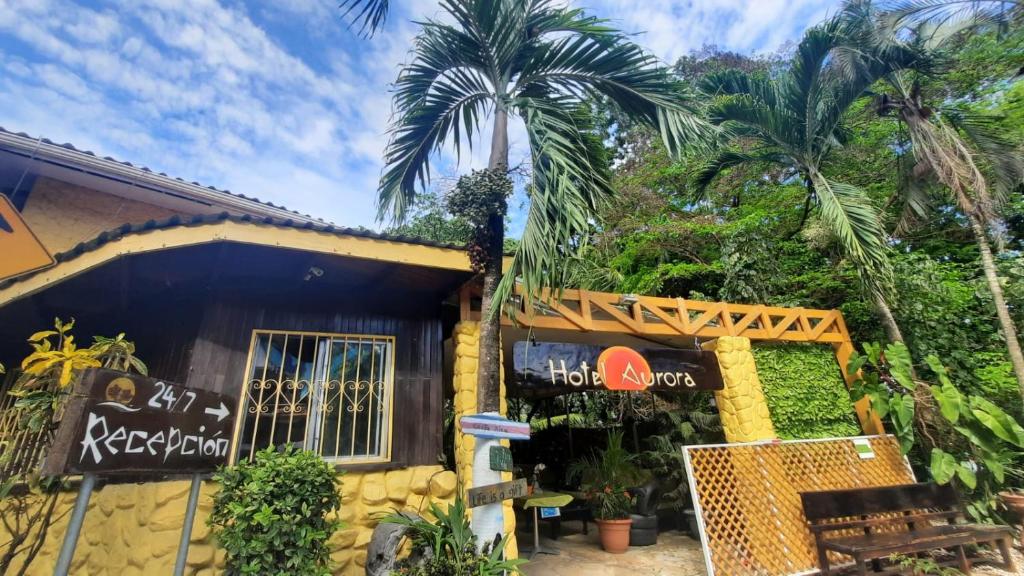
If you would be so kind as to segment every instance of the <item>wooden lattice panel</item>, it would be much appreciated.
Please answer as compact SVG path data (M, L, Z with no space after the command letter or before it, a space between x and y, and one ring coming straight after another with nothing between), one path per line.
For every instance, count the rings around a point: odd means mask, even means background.
M799 492L913 483L915 479L894 438L890 436L868 437L875 454L874 458L860 459L851 438L840 439L700 446L685 447L685 454L691 491L700 520L701 532L709 574L721 576L779 576L816 571L817 563L813 538L806 526Z

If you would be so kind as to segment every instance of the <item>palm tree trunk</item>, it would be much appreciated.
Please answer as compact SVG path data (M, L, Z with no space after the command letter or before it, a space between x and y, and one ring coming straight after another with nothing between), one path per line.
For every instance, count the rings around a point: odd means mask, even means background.
M905 343L902 333L886 300L882 295L876 294L874 297L876 309L879 316L887 337L890 342L898 342Z
M917 438L916 442L924 456L929 455L934 447L941 445L942 439L947 439L950 435L950 426L940 415L935 400L926 386L918 385L911 393L915 402L914 425ZM892 342L905 343L902 333L886 300L883 296L877 294L873 297L876 309L888 338ZM916 382L919 378L912 364L910 370L912 379Z
M995 264L985 231L979 219L976 214L970 213L969 217L973 233L978 244L982 265L990 291L992 295L997 315L1002 329L1013 368L1021 393L1022 398L1024 398L1024 359L1013 320L1010 316L1003 292L999 281Z
M494 313L491 308L502 304L493 299L502 276L502 270L504 231L504 214L490 214L488 221L489 234L488 253L483 273L482 306L479 346L479 360L477 390L477 407L479 412L498 412L500 407L501 342L500 335L500 313ZM508 159L507 111L500 101L495 109L494 125L488 169L507 169Z

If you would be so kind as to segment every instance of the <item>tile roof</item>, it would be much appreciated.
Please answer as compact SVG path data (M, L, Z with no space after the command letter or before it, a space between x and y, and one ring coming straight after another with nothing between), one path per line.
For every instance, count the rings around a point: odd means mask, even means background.
M25 140L26 146L36 146L44 144L61 148L99 160L112 163L127 168L138 170L165 180L170 184L193 186L199 188L261 205L267 207L279 210L283 210L305 219L326 223L323 219L304 214L267 201L207 185L203 185L194 181L190 182L178 177L173 177L161 172L156 172L145 166L138 166L126 161L122 161L108 156L101 157L89 150L82 150L69 143L60 144L43 137L33 137L23 132L15 132L7 130L0 125L0 135L14 136Z

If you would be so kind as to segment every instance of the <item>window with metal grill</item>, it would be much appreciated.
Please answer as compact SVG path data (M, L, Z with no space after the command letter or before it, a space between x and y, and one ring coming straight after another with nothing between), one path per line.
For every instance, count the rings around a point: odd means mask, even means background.
M254 331L250 349L246 380L242 391L236 437L236 459L250 459L256 451L267 447L291 445L316 452L327 460L341 463L390 461L391 423L394 364L394 337L384 336L272 331Z

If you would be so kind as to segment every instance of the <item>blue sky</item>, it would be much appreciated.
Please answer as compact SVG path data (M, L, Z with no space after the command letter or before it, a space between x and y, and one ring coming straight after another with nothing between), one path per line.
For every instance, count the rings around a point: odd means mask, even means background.
M223 0L135 0L83 2L64 0L0 0L0 126L83 148L181 177L267 200L344 225L374 227L374 200L390 109L388 90L417 30L410 21L438 14L436 0L392 0L395 9L385 31L368 41L357 38L339 21L338 0L278 0L272 3ZM609 19L666 62L710 42L739 52L772 51L836 9L837 0L571 0L595 14ZM450 176L486 162L481 147L458 167L449 157L440 159L440 177ZM526 158L522 136L512 127L513 165Z

